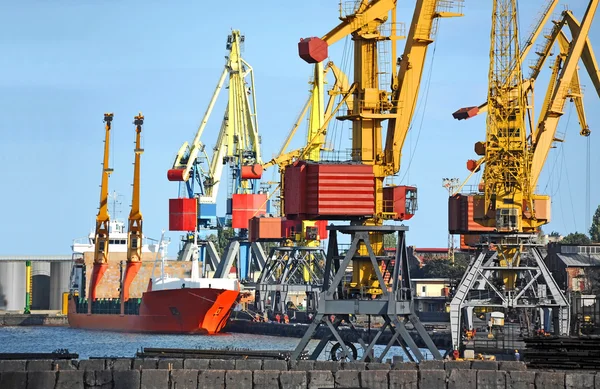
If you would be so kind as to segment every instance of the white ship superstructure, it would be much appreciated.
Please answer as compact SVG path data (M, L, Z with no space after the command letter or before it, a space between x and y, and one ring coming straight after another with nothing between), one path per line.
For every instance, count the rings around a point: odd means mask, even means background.
M109 229L109 252L127 252L127 233L124 222L120 220L110 220ZM80 254L88 252L94 252L94 243L95 236L92 230L87 237L75 239L72 246L72 252ZM156 253L158 250L158 241L144 237L143 241L142 252L149 253Z

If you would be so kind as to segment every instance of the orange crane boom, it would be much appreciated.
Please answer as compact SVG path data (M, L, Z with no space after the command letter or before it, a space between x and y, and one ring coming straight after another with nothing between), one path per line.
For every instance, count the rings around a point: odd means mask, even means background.
M106 270L108 265L109 237L109 227L110 217L108 213L108 180L110 175L114 170L109 167L110 135L111 125L113 118L113 113L104 113L105 130L104 153L100 197L100 205L96 220L95 236L94 243L95 245L93 270L90 282L90 301L96 300L96 289ZM91 302L87 307L91 313Z
M134 119L136 133L134 171L132 202L128 225L128 239L127 262L122 288L121 287L122 295L121 301L124 302L129 299L129 288L133 280L136 276L141 266L142 254L142 241L143 237L142 230L142 226L143 218L140 209L140 158L143 151L141 147L141 138L142 126L144 122L144 117L140 112Z

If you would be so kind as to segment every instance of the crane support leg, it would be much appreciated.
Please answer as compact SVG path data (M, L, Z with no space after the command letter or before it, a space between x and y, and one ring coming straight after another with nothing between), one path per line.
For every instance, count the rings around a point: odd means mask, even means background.
M129 294L130 286L133 281L137 275L141 267L142 263L140 262L128 262L126 266L125 274L123 280L122 291L122 295L121 300L124 302L129 300Z
M207 241L204 247L205 255L204 253L205 263L206 267L211 269L211 271L216 271L217 268L220 261L220 258L213 242Z
M93 265L93 269L90 281L90 302L96 300L96 292L97 287L104 275L108 267L108 263L96 263ZM91 309L92 303L88 304L89 309L88 310L91 314Z
M24 314L29 314L31 313L32 291L32 278L31 265L31 261L26 261L26 292L25 299Z
M544 326L543 315L539 315L540 319L538 323L528 322L521 325L520 333L532 334L535 329L545 329L557 335L569 335L569 304L544 262L538 246L528 234L516 234L512 236L504 235L488 235L484 237L489 243L496 245L498 252L515 252L514 258L521 258L517 261L507 261L506 255L498 255L485 245L470 265L462 279L450 304L451 337L454 349L459 350L462 346L462 328L473 330L473 313L476 308L483 312L499 311L506 315L515 312L520 317L525 317L532 311L546 312L549 319ZM515 349L509 344L503 344L506 349ZM496 280L503 280L504 285L499 286ZM477 348L476 337L472 347ZM461 325L463 319L466 325Z
M229 244L226 249L223 257L219 263L213 277L216 278L222 278L226 277L229 273L229 271L233 265L235 260L239 256L240 244L237 240L232 240Z
M292 314L287 310L288 297L292 293L304 293L307 297L307 303L311 296L318 296L322 286L326 256L323 250L319 247L282 246L271 249L258 279L255 292L255 309L259 312L265 312L269 307L274 312ZM266 305L270 296L271 306ZM312 309L315 304L309 304ZM310 312L309 306L306 313Z
M292 359L298 359L320 326L325 325L329 331L312 354L312 359L316 359L329 341L334 339L337 343L333 348L342 352L339 357L348 360L374 361L381 362L393 344L403 348L410 360L423 361L424 356L419 347L405 326L405 322L411 322L415 332L424 341L420 346L428 348L434 359L442 359L441 354L414 312L413 293L411 289L405 233L409 229L404 226L328 226L331 232L325 267L323 286L317 312L309 328L292 354ZM363 294L350 295L342 290L342 283L351 261L366 260L359 249L362 245L366 249L368 258L373 266L375 275L382 285L382 295L378 298ZM370 234L398 234L398 242L395 261L388 261L385 272L389 272L390 280L385 284L380 264L390 258L376 257L370 239ZM356 330L349 317L358 315L383 320L383 326L372 331L370 336ZM359 359L351 343L345 344L337 328L343 320L348 325L364 351ZM352 235L352 242L345 255L339 255L337 232ZM385 332L390 332L391 336L382 354L375 355L374 348Z

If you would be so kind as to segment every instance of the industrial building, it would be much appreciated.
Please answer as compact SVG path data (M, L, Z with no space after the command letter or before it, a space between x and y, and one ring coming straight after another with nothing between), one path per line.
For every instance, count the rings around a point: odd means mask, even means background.
M560 288L567 292L577 292L587 294L597 294L599 286L600 274L600 245L576 245L555 243L551 243L547 246L548 250L545 262L552 273Z

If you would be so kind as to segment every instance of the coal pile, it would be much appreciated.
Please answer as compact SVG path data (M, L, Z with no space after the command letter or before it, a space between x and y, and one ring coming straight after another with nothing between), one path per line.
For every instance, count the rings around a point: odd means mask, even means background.
M523 339L526 345L523 357L529 368L570 369L588 369L597 370L600 365L600 336L595 335L593 336L567 337L551 336L532 337Z

